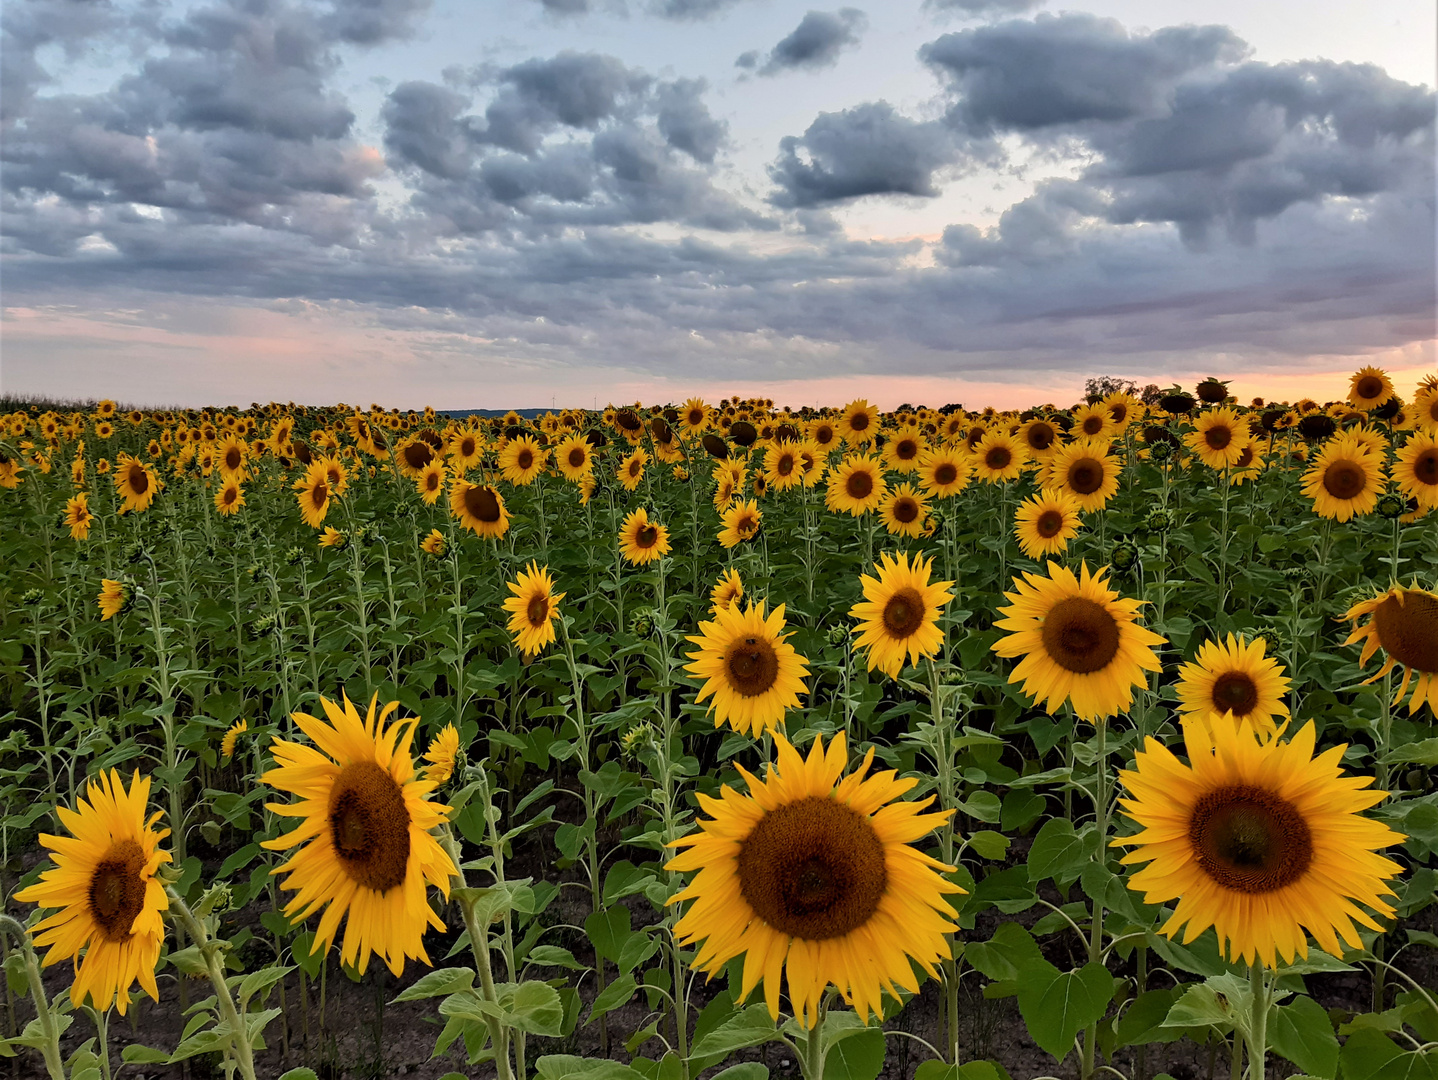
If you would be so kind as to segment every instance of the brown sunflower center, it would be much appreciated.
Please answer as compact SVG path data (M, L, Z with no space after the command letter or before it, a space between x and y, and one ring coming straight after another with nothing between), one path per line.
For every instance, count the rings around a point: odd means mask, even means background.
M1337 499L1347 500L1355 498L1364 491L1367 484L1366 471L1356 462L1344 458L1330 464L1324 472L1323 485L1328 494Z
M655 546L658 540L658 528L653 525L643 525L635 532L635 543L637 547L645 549Z
M522 470L528 470L533 466L534 460L534 456L532 451L526 447L520 450L516 458L516 464Z
M945 462L938 465L934 472L933 477L935 483L942 486L946 486L955 482L958 474L957 468L953 463Z
M1115 423L1122 424L1127 416L1127 406L1122 403L1116 403L1110 406L1110 415Z
M130 468L128 476L128 482L136 495L142 495L149 489L149 477L145 470L137 465Z
M113 843L91 875L88 895L90 915L108 942L124 942L130 937L132 924L143 908L147 885L142 875L146 860L142 847L135 840L120 840Z
M545 624L549 616L549 598L544 595L535 595L529 601L526 608L527 620L532 627L539 628Z
M400 787L387 771L372 761L357 761L346 766L334 780L329 799L328 821L335 853L347 874L360 885L382 893L404 882L410 850L410 816Z
M1233 434L1231 429L1223 425L1215 425L1207 429L1204 433L1204 440L1207 446L1214 450L1223 450L1232 442Z
M310 490L310 496L312 504L316 509L322 509L327 505L329 494L328 484L322 480L313 485Z
M241 452L235 447L231 447L226 451L224 459L224 467L230 471L235 471L240 467L242 460Z
M835 431L832 426L826 424L816 428L813 434L814 440L821 446L826 446L834 440L835 436Z
M1044 619L1042 633L1043 646L1050 659L1064 669L1079 674L1093 673L1106 667L1118 653L1120 642L1119 625L1111 613L1099 603L1081 596L1071 596L1056 604Z
M1067 471L1068 486L1076 493L1085 495L1095 493L1102 487L1104 479L1104 469L1100 462L1090 457L1083 457L1074 461Z
M1064 524L1064 516L1061 510L1054 509L1045 509L1035 521L1035 528L1040 537L1050 540L1061 532Z
M429 491L435 491L439 489L441 476L440 475L437 471L429 473L426 477L426 489Z
M874 487L873 477L867 471L858 470L851 473L845 480L845 492L851 499L864 499L871 495Z
M588 457L587 452L583 447L575 446L569 451L567 460L570 468L581 468L586 462Z
M895 446L894 453L897 460L908 461L912 460L918 455L919 449L917 442L912 439L905 438L898 441Z
M704 423L706 416L705 411L696 407L689 410L686 416L686 421L689 426L694 427L699 427Z
M893 509L894 518L899 522L905 524L911 523L918 518L920 511L916 500L905 496L896 500Z
M1254 461L1254 450L1252 446L1246 446L1241 450L1239 458L1235 463L1235 467L1241 469L1246 468L1252 465Z
M642 472L642 463L636 459L630 461L627 469L628 475L632 478L640 476Z
M487 486L467 488L464 495L464 504L468 513L483 523L490 524L500 521L501 509L495 493Z
M777 679L779 666L777 654L771 642L762 637L747 636L734 642L725 657L726 671L730 687L744 697L757 697L768 691Z
M819 941L841 937L866 924L876 911L888 884L884 847L868 818L830 798L812 796L768 811L741 845L737 861L741 894L759 917L776 930L804 940Z
M1417 455L1413 462L1413 473L1418 482L1431 486L1438 485L1438 448L1429 448Z
M1257 705L1259 697L1258 689L1252 678L1246 672L1236 671L1226 671L1219 675L1214 684L1212 691L1212 703L1218 712L1230 711L1237 717L1247 716Z
M926 606L922 597L916 589L910 586L906 586L896 591L885 603L881 617L886 633L893 638L907 638L921 628L925 620Z
M1383 380L1376 376L1366 375L1358 380L1354 388L1356 395L1361 399L1367 401L1377 400L1384 390Z
M224 489L223 500L226 505L233 504L238 496L238 490L232 487Z
M462 440L459 447L460 455L465 458L472 457L476 451L476 442L471 438L467 438Z
M1102 417L1097 415L1090 415L1085 418L1081 426L1083 433L1090 436L1099 434L1104 429L1104 421Z
M1028 445L1035 450L1046 450L1051 446L1056 436L1055 430L1048 423L1038 422L1031 425L1024 434Z
M860 412L855 414L851 417L849 422L851 429L857 432L866 430L869 426L870 422L870 418L867 412Z
M783 477L787 477L792 474L796 466L796 460L794 454L786 453L779 456L775 469L777 475Z
M1008 468L1012 460L1011 450L1004 446L996 446L990 448L985 454L985 465L990 469L998 471Z
M1409 668L1424 672L1438 672L1438 599L1424 592L1405 591L1400 604L1398 595L1391 595L1374 610L1374 623L1380 644L1393 659Z
M429 464L433 459L433 452L427 444L419 440L406 445L403 451L406 464L412 468L419 469Z
M1251 894L1275 891L1303 877L1313 858L1311 831L1298 808L1272 791L1255 785L1235 784L1216 789L1201 797L1194 807L1188 830L1189 841L1200 868L1222 888Z

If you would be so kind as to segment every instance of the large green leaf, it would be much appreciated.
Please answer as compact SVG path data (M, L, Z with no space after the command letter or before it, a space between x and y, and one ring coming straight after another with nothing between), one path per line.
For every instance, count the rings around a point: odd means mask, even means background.
M1035 1042L1061 1062L1073 1048L1076 1035L1080 1030L1102 1018L1113 996L1114 978L1103 965L1091 962L1076 971L1062 972L1042 986L1042 980L1030 976L1031 968L1020 974L1018 1001L1021 1013Z
M1268 1041L1273 1050L1301 1068L1309 1075L1334 1080L1338 1070L1339 1047L1332 1025L1325 1010L1310 997L1305 996L1271 1010L1268 1022Z

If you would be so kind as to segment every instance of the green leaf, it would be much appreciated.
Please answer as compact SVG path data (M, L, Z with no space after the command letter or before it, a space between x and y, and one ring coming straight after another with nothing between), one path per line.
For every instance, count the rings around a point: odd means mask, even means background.
M858 1031L844 1038L830 1048L825 1056L823 1074L824 1080L875 1080L882 1069L885 1056L885 1041L882 1029L875 1027Z
M1394 748L1383 755L1381 761L1386 764L1411 763L1429 765L1438 765L1438 738L1428 738Z
M965 946L964 960L993 981L1017 981L1025 970L1034 968L1057 974L1057 969L1045 960L1037 944L1027 929L1015 922L1001 923L989 942L970 942Z
M447 995L472 988L475 974L472 969L461 967L436 970L427 973L392 1000L391 1004L407 1001Z
M289 1070L280 1076L279 1080L318 1080L317 1074L313 1070L306 1067L300 1067Z
M1333 1028L1324 1009L1310 997L1304 996L1272 1010L1268 1021L1268 1040L1273 1050L1301 1068L1306 1074L1331 1080L1336 1077L1339 1058L1339 1048Z
M243 1009L250 999L284 977L294 967L272 965L246 975L239 985L238 994L241 1009Z
M738 1050L777 1040L779 1032L765 1004L755 1004L747 1007L704 1036L697 1039L691 1049L691 1060L712 1056L726 1056Z
M1169 1012L1179 995L1176 989L1166 988L1143 993L1129 1006L1115 1026L1115 1049L1127 1046L1142 1045L1154 1042L1172 1042L1182 1037L1181 1032L1165 1029L1165 1022Z
M951 1065L938 1060L931 1059L920 1064L914 1075L914 1080L1009 1080L1009 1075L1002 1066L986 1060L979 1060L967 1062L961 1065Z
M758 1062L745 1062L724 1069L715 1075L711 1080L767 1080L769 1073L767 1066Z
M1069 819L1056 817L1048 820L1040 829L1031 848L1027 862L1029 879L1032 884L1048 878L1059 880L1076 878L1089 861L1089 856L1084 838L1077 833Z
M122 1049L121 1058L123 1062L137 1064L152 1064L167 1063L170 1058L170 1052L138 1044L129 1044Z
M981 831L970 836L968 840L968 846L982 857L989 860L996 861L1004 858L1008 850L1010 843L1009 838L998 832L990 831Z
M1061 1062L1073 1048L1075 1037L1080 1030L1102 1018L1113 995L1114 978L1103 965L1091 962L1076 971L1062 972L1040 991L1034 983L1021 979L1018 1000L1021 1013L1035 1042Z
M1340 1053L1340 1063L1344 1080L1438 1080L1438 1058L1415 1051L1406 1052L1379 1031L1361 1030L1348 1037Z
M1246 1032L1251 1009L1252 993L1246 982L1236 976L1226 975L1211 977L1206 983L1190 986L1170 1010L1165 1022L1168 1027L1191 1028L1214 1027L1225 1034L1235 1028Z
M561 967L573 970L587 970L587 966L578 962L570 950L561 947L549 945L540 945L531 949L526 959L529 964L544 966Z
M585 932L599 956L617 962L625 943L632 933L630 910L621 904L593 913L587 917L584 924Z
M601 1059L588 1059L570 1055L548 1055L539 1058L534 1064L541 1080L644 1080L643 1074L631 1067L612 1061Z
M527 981L512 989L507 989L499 994L500 1003L505 1011L503 1021L518 1029L532 1034L553 1037L560 1037L564 1016L564 1007L557 990L547 983L536 981Z
M592 1022L607 1013L626 1004L637 991L637 983L632 974L622 974L595 997L587 1023Z

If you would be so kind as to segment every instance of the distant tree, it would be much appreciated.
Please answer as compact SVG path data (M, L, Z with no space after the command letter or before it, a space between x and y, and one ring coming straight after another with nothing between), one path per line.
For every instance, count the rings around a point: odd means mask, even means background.
M1156 384L1151 383L1144 386L1139 396L1143 403L1150 406L1154 405L1164 395L1166 391Z
M1085 398L1090 403L1094 403L1113 393L1121 393L1134 394L1137 389L1137 385L1134 381L1115 376L1095 376L1087 379L1085 383Z

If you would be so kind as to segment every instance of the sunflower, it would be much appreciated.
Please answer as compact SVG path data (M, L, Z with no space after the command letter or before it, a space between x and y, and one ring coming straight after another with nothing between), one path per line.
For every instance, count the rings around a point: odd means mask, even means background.
M532 436L522 435L507 443L499 453L498 464L504 478L513 484L524 486L531 484L542 472L547 461L548 454Z
M936 962L952 956L945 935L958 929L945 895L965 892L939 875L952 870L911 845L948 820L953 811L922 813L934 800L897 801L919 782L887 770L868 777L874 755L871 748L860 767L841 780L848 756L843 732L836 733L826 750L817 735L806 762L783 735L775 732L777 764L762 781L739 767L750 793L743 796L725 784L718 799L700 794L700 805L709 816L696 831L671 843L684 851L666 864L670 871L699 873L667 903L694 901L673 928L682 945L702 940L692 966L712 973L739 955L745 956L739 998L747 998L762 980L768 1012L778 1020L781 981L786 965L790 1007L803 1026L813 1028L826 987L833 985L861 1018L883 1015L883 992L900 1002L900 990L919 992L912 961L937 979Z
M485 446L484 438L479 432L471 428L462 428L451 436L448 447L451 468L458 474L462 474L469 469L478 465L482 457Z
M871 405L864 399L856 399L845 407L835 426L839 435L852 446L863 446L872 441L879 427L879 413L877 407Z
M1418 389L1415 394L1410 412L1414 427L1430 434L1438 434L1438 390L1426 388Z
M1194 422L1195 430L1184 437L1185 444L1209 467L1222 471L1236 464L1240 456L1244 441L1248 436L1248 428L1234 408L1222 407L1207 410L1199 415Z
M765 453L763 474L768 484L772 485L776 491L788 490L798 485L804 477L804 470L801 464L800 456L801 446L794 442L784 440L770 446Z
M1346 401L1355 408L1367 412L1387 402L1395 394L1392 382L1383 370L1370 366L1365 366L1353 374L1350 381L1350 388Z
M454 724L449 722L431 742L424 756L424 760L430 763L425 767L425 779L439 785L446 783L454 773L461 753L460 736Z
M831 471L826 487L826 506L833 512L847 512L856 518L877 508L888 489L878 461L871 457L850 455Z
M62 806L57 811L71 837L41 834L41 844L52 852L53 869L43 871L38 882L15 893L16 899L59 910L31 928L36 945L50 947L42 963L47 967L64 959L78 960L69 993L71 1002L78 1007L87 1001L102 1014L114 1004L121 1016L127 1013L130 987L137 981L150 998L159 1001L154 973L164 938L163 912L170 907L163 886L154 876L160 864L172 861L170 854L157 848L170 830L152 828L162 812L146 815L151 780L135 772L128 792L118 771L112 769L87 783L88 802L81 798L76 811Z
M1014 479L1020 475L1027 458L1023 442L1001 431L988 431L974 447L972 461L976 476L988 483L994 484Z
M558 444L555 450L555 460L562 475L569 481L578 482L591 472L593 467L593 454L587 439L582 435L575 434L567 437Z
M928 449L926 441L917 429L909 427L895 433L883 448L883 460L888 468L894 471L907 474L918 471L922 458Z
M1417 500L1419 506L1431 508L1438 507L1438 439L1431 434L1425 432L1412 435L1404 446L1397 451L1393 477L1399 489L1406 495Z
M1042 460L1061 444L1061 433L1056 424L1043 418L1036 418L1022 424L1016 436L1024 445L1031 456Z
M88 496L84 491L67 500L63 524L69 527L71 538L80 541L86 540L94 517L88 506Z
M860 622L851 632L858 635L856 646L867 649L867 669L877 668L890 677L897 678L906 660L916 664L921 657L933 657L943 645L943 632L937 624L942 607L953 599L952 581L929 582L933 561L917 555L911 565L907 552L893 556L885 552L875 566L878 577L862 576L861 585L865 599L851 607L850 616Z
M415 477L416 488L422 499L428 505L434 505L443 494L446 471L444 464L436 458L423 467ZM421 442L419 445L428 445Z
M496 489L488 485L474 485L462 479L457 479L451 486L450 503L452 516L477 535L488 538L499 538L507 532L509 525L509 516L506 510L503 498Z
M737 571L732 568L728 568L722 572L717 582L711 591L711 612L716 612L730 607L743 596L744 592L741 578Z
M108 439L114 434L114 427L109 421L101 421L95 424L95 434L102 439Z
M321 528L331 503L331 492L327 470L321 462L317 462L307 468L303 476L292 484L298 505L305 522L313 528Z
M0 488L13 489L23 482L19 475L24 469L17 459L0 452Z
M764 601L741 610L737 600L728 606L715 610L713 622L700 622L698 635L687 637L699 650L688 655L691 662L685 670L695 678L705 681L696 698L697 704L714 695L709 710L714 713L716 728L727 722L735 731L759 737L782 722L786 709L800 707L799 695L808 693L804 682L808 662L787 641L783 604L766 617Z
M744 541L751 540L758 534L763 516L755 501L751 500L746 502L736 502L723 512L721 521L722 527L717 537L722 546L728 549L734 548Z
M923 535L928 505L928 498L911 484L906 483L889 490L879 507L880 516L890 534L916 537Z
M234 756L239 736L248 730L247 720L242 718L233 723L222 738L221 747L221 757L227 760Z
M245 504L243 490L238 480L232 477L225 480L214 496L214 504L218 512L224 516L231 516L238 512Z
M216 448L215 461L223 476L228 477L238 477L242 472L249 450L248 443L231 433L227 435Z
M1247 481L1254 478L1267 467L1267 463L1259 449L1259 445L1256 439L1250 436L1243 439L1240 444L1238 458L1231 467L1229 477L1231 483L1240 486Z
M395 462L403 475L412 479L419 477L426 468L436 461L435 449L427 442L420 438L415 437L403 441L396 449Z
M1344 644L1364 641L1359 666L1364 666L1380 645L1386 653L1384 666L1366 682L1371 683L1391 671L1395 664L1404 666L1404 676L1395 696L1394 705L1402 702L1415 672L1418 676L1409 705L1410 716L1427 701L1431 712L1438 713L1438 628L1438 594L1413 586L1407 588L1397 585L1353 605L1343 617L1355 624ZM1358 620L1371 615L1369 622L1360 626Z
M1075 437L1092 439L1106 438L1116 433L1113 419L1108 407L1101 403L1086 405L1075 410L1072 419L1072 430Z
M628 514L620 526L618 541L621 553L628 562L638 565L643 565L660 558L670 550L667 528L657 522L651 522L646 509L641 507Z
M1023 692L1036 701L1044 698L1049 715L1068 700L1080 719L1097 721L1128 710L1132 703L1132 687L1145 685L1144 671L1160 671L1160 663L1150 647L1167 640L1137 624L1139 600L1123 599L1102 580L1106 568L1092 576L1084 562L1080 576L1054 562L1048 563L1048 578L1029 571L1014 580L1017 590L1004 594L1011 602L994 625L1010 632L991 646L1002 658L1024 657L1009 675L1008 683L1023 681Z
M1106 407L1114 426L1114 434L1121 434L1134 422L1141 417L1144 410L1142 401L1123 391L1114 391L1103 398L1101 404Z
M1313 509L1319 516L1345 522L1354 516L1371 513L1386 484L1386 476L1381 460L1348 435L1329 440L1312 460L1303 478L1303 494L1313 501Z
M330 526L325 526L318 540L318 546L326 548L343 548L347 542L347 534Z
M126 453L119 455L117 470L113 478L117 492L124 501L118 513L122 514L131 511L144 511L151 505L159 487L159 481L152 466Z
M649 460L649 456L646 451L641 448L635 448L619 465L617 471L617 477L626 491L635 491L644 478L645 466Z
M1189 766L1150 736L1136 758L1136 769L1119 774L1131 797L1119 800L1126 814L1143 827L1137 834L1113 840L1113 846L1138 846L1121 862L1150 864L1132 875L1127 883L1150 904L1179 900L1161 932L1172 938L1186 925L1184 945L1213 925L1225 956L1270 966L1308 955L1308 933L1331 955L1342 955L1341 939L1354 949L1362 947L1354 922L1381 932L1381 927L1359 904L1390 918L1394 909L1382 899L1401 867L1375 850L1402 842L1404 836L1359 813L1380 801L1387 793L1367 790L1373 778L1342 775L1339 765L1346 746L1338 745L1315 757L1315 725L1307 722L1290 741L1262 741L1252 728L1237 723L1183 724Z
M553 592L553 582L547 566L541 569L532 559L526 570L519 573L516 581L506 583L508 588L514 595L504 600L503 609L510 613L508 629L514 636L516 647L527 656L535 656L555 640L553 621L558 616L558 604L566 594Z
M110 418L115 414L116 408L116 404L113 400L107 399L103 399L96 405L95 415L102 418Z
M1015 513L1015 534L1021 549L1027 557L1037 560L1044 555L1055 555L1066 551L1068 541L1074 537L1082 526L1080 508L1076 499L1068 492L1060 489L1044 488L1036 495L1030 497L1020 504Z
M1103 509L1118 487L1120 463L1109 455L1109 445L1103 442L1091 442L1084 440L1067 444L1056 451L1050 461L1050 486L1067 491L1074 497L1083 511L1090 512Z
M430 555L436 557L443 556L447 548L447 543L445 537L437 528L433 528L429 534L421 539L420 544L421 550Z
M689 398L684 404L680 411L680 421L682 425L684 434L692 437L702 433L709 425L709 408L701 398Z
M299 802L265 805L277 815L304 819L300 825L283 836L261 842L267 850L282 851L303 846L271 874L289 874L282 887L295 893L283 910L296 923L329 904L316 930L311 955L327 953L342 919L348 917L341 953L342 962L363 974L373 953L378 953L397 976L409 957L430 963L421 939L428 927L445 928L426 897L426 885L435 885L447 898L450 878L459 872L430 831L443 822L449 809L426 798L437 785L433 780L418 778L410 751L416 720L385 725L399 702L391 702L376 714L377 694L363 719L346 696L342 705L320 698L329 723L304 713L291 713L292 720L320 749L275 738L271 751L279 765L261 775L261 783L300 796Z
M132 598L131 590L122 582L110 579L102 579L102 588L97 597L97 602L102 614L102 621L107 621L116 615L123 613L130 605Z
M1282 700L1290 684L1282 666L1274 659L1265 655L1266 645L1261 636L1250 643L1229 634L1225 643L1206 641L1200 647L1194 661L1181 666L1176 688L1181 712L1203 723L1209 722L1210 717L1231 714L1234 720L1248 724L1266 740L1278 733L1275 717L1286 720L1290 711Z
M342 461L337 456L328 456L317 459L311 463L311 467L321 467L324 471L331 495L337 497L345 494L348 486L349 473Z
M828 419L820 418L811 422L808 428L808 438L825 454L834 449L840 437L840 433L835 422Z

